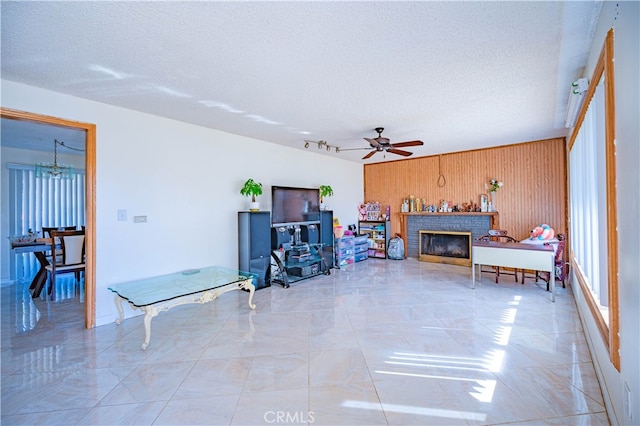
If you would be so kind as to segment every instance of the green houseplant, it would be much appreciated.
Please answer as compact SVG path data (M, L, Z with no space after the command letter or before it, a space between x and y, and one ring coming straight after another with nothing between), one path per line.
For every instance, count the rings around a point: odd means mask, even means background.
M250 211L259 211L259 203L256 199L256 197L262 195L263 191L263 188L261 183L254 181L254 179L250 178L244 184L241 190L240 189L240 194L246 196L251 197Z
M329 197L334 195L332 187L329 185L320 185L319 189L320 207L323 211L325 207L324 204L324 199L325 197Z

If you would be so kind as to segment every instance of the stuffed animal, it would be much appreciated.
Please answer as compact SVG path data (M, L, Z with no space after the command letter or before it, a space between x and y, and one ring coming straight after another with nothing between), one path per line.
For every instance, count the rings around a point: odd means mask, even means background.
M553 239L555 234L554 230L547 224L542 224L532 229L530 239L533 240L539 240L544 241Z

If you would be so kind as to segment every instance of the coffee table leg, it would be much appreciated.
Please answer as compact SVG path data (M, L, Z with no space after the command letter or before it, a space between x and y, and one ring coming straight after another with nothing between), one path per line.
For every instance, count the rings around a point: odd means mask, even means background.
M145 339L141 347L145 351L149 345L151 334L151 322L152 318L158 314L158 310L153 306L147 306L142 308L145 313L144 319L145 333Z
M255 292L255 288L253 284L253 279L250 279L246 280L240 284L240 288L248 290L250 294L248 304L251 309L255 309L256 305L252 303L252 300Z
M117 325L121 324L124 319L124 313L122 305L122 298L116 294L114 298L114 299L119 315L115 322L116 322Z

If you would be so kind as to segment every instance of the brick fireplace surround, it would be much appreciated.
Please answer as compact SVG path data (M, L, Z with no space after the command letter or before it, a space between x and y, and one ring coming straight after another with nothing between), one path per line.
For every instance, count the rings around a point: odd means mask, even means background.
M421 213L401 213L402 227L402 235L405 241L405 252L407 257L419 258L419 230L444 231L464 231L471 232L473 240L488 233L488 229L499 229L498 212L485 213L477 212L433 213Z

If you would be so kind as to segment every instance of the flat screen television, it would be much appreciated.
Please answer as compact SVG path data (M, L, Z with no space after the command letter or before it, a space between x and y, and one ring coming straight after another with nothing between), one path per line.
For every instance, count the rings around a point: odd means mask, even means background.
M272 226L295 225L316 223L320 222L319 196L319 189L276 186L272 186Z

